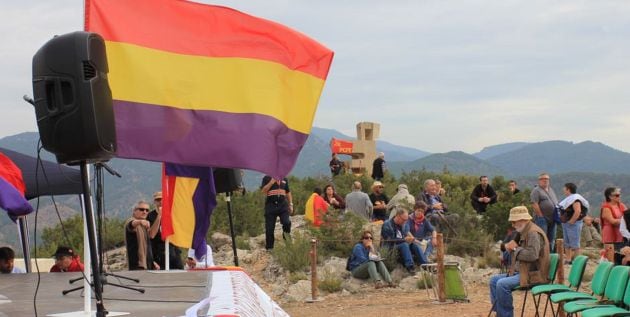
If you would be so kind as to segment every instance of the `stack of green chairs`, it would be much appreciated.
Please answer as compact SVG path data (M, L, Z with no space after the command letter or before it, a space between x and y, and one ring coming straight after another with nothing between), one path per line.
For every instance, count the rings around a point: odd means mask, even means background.
M569 309L569 314L578 312L585 308L583 304L590 303L596 303L599 297L602 301L606 298L612 296L617 296L614 294L621 293L618 297L620 302L627 282L627 278L630 267L624 267L620 266L616 267L611 263L607 265L613 269L607 270L602 266L605 264L600 264L596 270L591 284L592 294L580 292L568 292L558 293L551 296L551 302L563 306L565 310ZM582 305L566 305L565 303L581 300ZM554 316L559 314L555 311Z
M603 296L600 301L595 298L567 302L563 307L565 312L569 314L566 316L571 316L586 309L592 308L595 305L607 304L608 305L612 304L617 305L621 305L623 298L625 289L628 282L628 278L630 271L630 267L626 266L618 266L611 269Z
M545 317L551 294L562 292L574 291L578 291L581 284L588 257L582 255L574 258L568 277L569 285L559 284L548 284L536 286L532 288L531 292L536 308L536 316L539 316L539 305L543 294L547 296L543 315Z
M592 306L581 312L582 317L593 317L616 316L630 316L630 311L622 308L610 305L600 305L596 307L592 307ZM630 307L630 281L626 286L625 293L623 297L623 304L626 308Z

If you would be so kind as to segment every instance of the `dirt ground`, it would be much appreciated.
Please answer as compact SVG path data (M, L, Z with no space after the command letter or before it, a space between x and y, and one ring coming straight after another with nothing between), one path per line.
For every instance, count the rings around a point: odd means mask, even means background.
M284 310L292 316L317 317L349 316L392 317L427 316L439 316L476 317L487 316L491 306L488 293L488 286L481 284L467 285L468 298L471 302L439 303L430 299L424 289L411 292L400 289L386 289L372 290L363 294L353 294L347 295L333 294L322 297L322 301L314 303L287 303L281 305ZM514 292L515 315L520 315L524 292ZM534 316L534 306L531 300L531 295L528 294L525 316Z

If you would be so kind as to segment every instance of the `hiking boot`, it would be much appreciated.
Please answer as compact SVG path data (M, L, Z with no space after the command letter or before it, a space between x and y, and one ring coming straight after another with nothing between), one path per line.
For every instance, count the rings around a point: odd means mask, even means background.
M416 274L416 272L413 266L409 267L407 267L407 271L411 276L415 276Z
M382 281L376 281L375 285L375 289L380 289L384 287L385 287L385 286Z

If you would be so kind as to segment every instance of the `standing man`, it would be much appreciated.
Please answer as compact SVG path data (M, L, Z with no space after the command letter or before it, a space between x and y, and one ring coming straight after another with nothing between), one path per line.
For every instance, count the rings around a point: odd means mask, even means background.
M336 153L332 153L332 158L330 162L329 163L330 170L333 177L339 175L342 169L343 163L338 157Z
M489 183L488 176L481 176L479 179L480 183L474 188L470 196L473 209L480 215L486 212L487 205L496 203L497 199L497 194Z
M384 176L384 172L386 169L384 157L386 155L382 152L380 152L377 157L373 162L372 174L371 177L376 181L380 181L382 180Z
M375 181L372 186L372 192L369 196L370 200L373 205L373 211L372 220L376 221L380 220L384 221L388 219L387 210L387 206L389 199L384 192L384 185L379 181Z
M290 237L291 227L291 221L290 217L293 213L293 202L288 180L287 178L279 179L267 175L262 179L261 190L266 196L265 207L265 222L266 250L273 250L275 240L274 233L277 217L279 217L282 225L283 235L283 239L286 239L288 234Z
M544 172L539 175L538 184L532 191L530 195L530 198L534 212L534 223L540 227L545 232L550 244L550 251L554 251L554 245L557 226L553 218L554 209L558 202L557 197L550 185L550 175Z
M134 206L132 212L132 217L126 220L124 225L125 231L125 243L127 250L127 257L129 270L140 270L159 269L160 267L153 260L150 237L149 233L150 227L150 222L146 220L149 209L149 205L147 202L140 200Z
M354 181L352 187L352 192L347 194L345 198L346 208L346 212L350 211L364 218L369 221L371 219L373 211L373 205L371 201L369 196L365 193L361 191L362 187L361 183L358 181Z
M15 254L13 250L9 247L0 247L0 274L20 273L24 273L26 272L22 269L14 266L14 262Z
M153 194L155 209L150 212L147 216L147 219L150 223L150 228L149 233L151 240L152 255L155 262L159 265L162 270L166 268L165 257L165 242L161 236L161 226L162 204L162 192L158 191ZM181 258L181 250L174 245L169 243L169 269L184 269L184 268Z
M506 251L511 252L513 261L508 274L500 274L492 276L489 283L491 302L498 317L513 317L514 311L512 293L513 289L517 286L525 286L546 283L548 283L548 274L550 257L549 242L544 231L530 221L532 218L525 206L518 206L510 209L509 220L514 228L520 235L519 241L512 240L505 244ZM520 274L528 274L521 280Z

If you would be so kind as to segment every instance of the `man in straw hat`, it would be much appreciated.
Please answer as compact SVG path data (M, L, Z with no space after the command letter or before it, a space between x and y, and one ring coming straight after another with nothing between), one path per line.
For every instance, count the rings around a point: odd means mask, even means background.
M514 228L518 233L514 240L507 242L505 245L506 250L512 252L512 264L507 274L499 274L492 277L489 282L491 302L493 303L493 310L496 311L498 317L510 317L514 314L512 294L512 290L518 286L526 286L545 283L548 283L549 257L550 253L548 240L545 233L542 229L532 222L532 218L525 206L518 206L510 209L509 220Z

